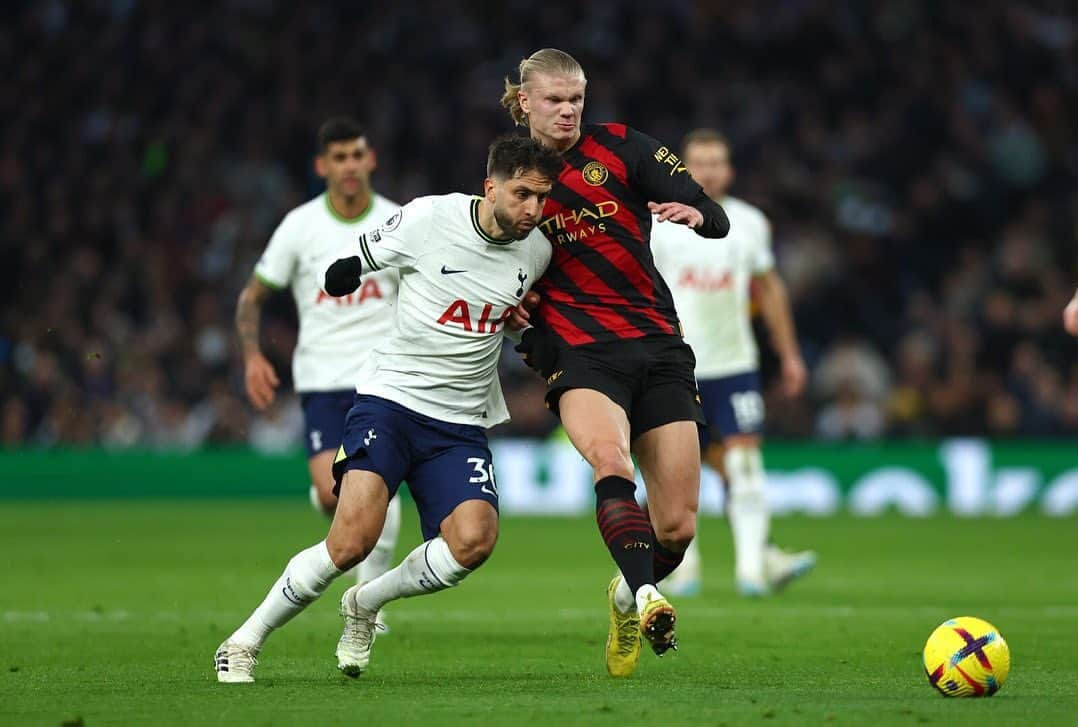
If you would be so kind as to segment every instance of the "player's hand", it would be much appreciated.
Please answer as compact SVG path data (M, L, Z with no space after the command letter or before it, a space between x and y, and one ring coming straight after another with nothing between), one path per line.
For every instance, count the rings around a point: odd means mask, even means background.
M530 312L537 308L540 300L539 294L534 291L528 291L507 320L505 324L508 329L516 331L521 330L528 326L530 322Z
M783 391L786 396L792 398L800 395L803 391L807 381L807 371L803 359L799 356L786 356L781 363L781 371L783 387Z
M1077 292L1068 305L1064 308L1063 315L1063 324L1066 331L1073 336L1078 336L1078 294Z
M261 353L252 353L245 360L245 378L246 390L250 401L257 410L263 410L273 403L275 396L275 389L280 382L271 364Z
M670 202L662 203L648 202L648 210L658 216L659 221L669 221L695 228L703 224L705 216L697 209L689 205L677 202Z
M545 379L551 376L556 366L558 355L558 346L554 339L544 329L532 327L524 331L521 342L514 347L522 356L526 364Z

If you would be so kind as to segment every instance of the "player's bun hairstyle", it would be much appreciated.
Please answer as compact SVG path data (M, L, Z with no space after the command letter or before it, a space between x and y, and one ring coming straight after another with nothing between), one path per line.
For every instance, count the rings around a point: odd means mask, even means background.
M490 145L487 164L487 176L492 178L509 179L521 173L534 170L553 181L557 179L562 169L563 162L560 155L555 151L528 137L511 134L499 137Z
M520 107L518 92L527 85L534 74L542 74L552 76L576 78L586 81L583 69L572 56L558 49L544 48L521 61L519 67L519 83L513 84L509 77L505 77L505 89L500 104L508 110L516 125L528 127L527 116Z
M682 140L681 147L682 157L683 159L689 147L694 144L720 144L730 149L730 145L726 136L714 128L705 128L695 129L687 133Z
M317 142L318 152L321 154L326 152L330 143L342 141L350 141L366 135L364 127L352 117L338 116L327 119L320 127L317 134Z

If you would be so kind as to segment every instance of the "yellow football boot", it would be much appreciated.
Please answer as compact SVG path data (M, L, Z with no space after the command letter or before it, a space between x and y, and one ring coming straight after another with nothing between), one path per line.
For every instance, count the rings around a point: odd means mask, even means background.
M622 577L619 573L608 585L608 596L610 612L610 626L605 651L605 660L608 673L613 677L622 678L630 677L635 671L639 658L641 646L641 632L640 619L636 611L635 605L626 613L622 613L615 604L615 593Z

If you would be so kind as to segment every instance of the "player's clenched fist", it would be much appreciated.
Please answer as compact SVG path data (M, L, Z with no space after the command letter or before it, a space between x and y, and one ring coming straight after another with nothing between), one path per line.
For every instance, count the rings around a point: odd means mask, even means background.
M249 399L254 407L259 410L263 410L272 403L275 397L275 389L280 382L271 364L261 353L252 353L246 358L245 367L245 379L246 389Z
M530 312L535 310L538 306L540 299L539 294L534 291L528 291L514 310L509 318L506 322L506 327L510 330L521 330L527 327L530 322Z

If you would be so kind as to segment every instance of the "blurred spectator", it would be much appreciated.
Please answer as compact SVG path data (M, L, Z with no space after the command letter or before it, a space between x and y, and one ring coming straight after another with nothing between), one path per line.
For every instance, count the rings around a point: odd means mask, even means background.
M730 138L741 175L733 192L760 206L773 221L778 264L790 290L806 361L813 370L813 397L790 403L768 386L769 428L781 436L1073 435L1078 429L1078 344L1058 323L1078 277L1078 57L1078 22L1069 4L1052 2L958 3L835 0L642 3L630 0L545 4L542 15L516 1L488 6L424 0L394 5L228 0L194 10L182 4L133 0L116 2L8 2L0 29L0 59L9 71L0 92L0 241L4 263L0 268L0 432L5 446L74 444L182 448L239 442L275 449L290 437L292 413L282 410L259 422L241 401L231 305L280 215L318 190L310 165L315 127L332 112L362 116L380 150L376 189L403 202L422 194L480 188L486 144L510 125L497 103L502 79L523 56L557 38L589 71L588 120L623 120L673 145L694 126L720 126ZM543 435L556 424L541 406L543 385L507 355L505 392L516 420L495 435ZM290 299L279 295L264 311L265 351L283 373L296 338Z

